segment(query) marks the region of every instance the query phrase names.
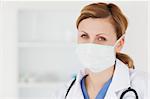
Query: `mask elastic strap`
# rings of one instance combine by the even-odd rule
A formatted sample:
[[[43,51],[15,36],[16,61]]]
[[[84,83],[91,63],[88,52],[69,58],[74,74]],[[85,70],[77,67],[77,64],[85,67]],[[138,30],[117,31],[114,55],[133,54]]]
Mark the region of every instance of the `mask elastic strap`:
[[[116,42],[114,45],[114,48],[120,40],[124,37],[125,37],[125,34],[123,34]]]

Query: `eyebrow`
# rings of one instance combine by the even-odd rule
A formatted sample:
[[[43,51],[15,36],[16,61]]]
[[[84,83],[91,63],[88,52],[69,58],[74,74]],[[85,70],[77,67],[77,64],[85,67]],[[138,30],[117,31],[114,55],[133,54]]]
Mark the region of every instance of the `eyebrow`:
[[[102,35],[102,34],[106,35],[106,33],[98,33],[100,34],[96,34],[96,36]],[[79,31],[79,32],[83,32],[87,34],[88,34],[88,33],[82,30],[83,31]]]

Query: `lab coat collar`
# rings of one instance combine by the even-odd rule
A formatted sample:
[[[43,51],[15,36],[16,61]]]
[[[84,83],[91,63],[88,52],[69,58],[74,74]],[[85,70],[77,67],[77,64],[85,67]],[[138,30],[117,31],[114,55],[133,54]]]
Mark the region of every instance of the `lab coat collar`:
[[[130,87],[130,79],[129,70],[128,66],[118,59],[116,61],[116,65],[112,80],[112,81],[108,89],[106,96],[109,94],[115,93],[116,92],[120,90],[126,89],[126,88]]]
[[[107,97],[111,96],[115,96],[115,92],[116,92],[123,89],[130,87],[130,82],[129,69],[123,62],[118,59],[116,59],[116,65],[113,76],[112,81],[107,91],[106,96]],[[85,70],[86,69],[81,69],[76,78],[76,81],[74,86],[73,87],[71,92],[68,93],[70,93],[69,97],[70,95],[72,96],[77,97],[81,99],[81,96],[83,99],[83,96],[80,84],[81,79],[86,75]],[[69,99],[68,97],[67,99]]]
[[[113,76],[112,81],[109,88],[110,88],[111,91],[116,91],[126,88],[130,86],[130,81],[129,70],[128,66],[118,59],[116,59],[116,64]],[[86,75],[85,70],[86,69],[82,69],[81,71],[80,69],[80,72],[77,76],[77,82],[80,82],[82,78]]]

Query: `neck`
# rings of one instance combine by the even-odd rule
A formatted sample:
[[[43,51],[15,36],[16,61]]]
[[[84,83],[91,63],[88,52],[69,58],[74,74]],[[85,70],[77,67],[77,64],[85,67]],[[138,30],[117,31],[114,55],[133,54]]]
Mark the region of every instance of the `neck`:
[[[114,66],[111,66],[111,67],[101,72],[95,73],[87,69],[86,71],[88,75],[89,80],[90,80],[94,83],[104,83],[108,81],[112,76],[114,72]]]
[[[88,75],[85,80],[85,84],[88,92],[91,93],[95,94],[96,95],[106,82],[113,76],[114,70],[114,65],[109,68],[101,72],[97,73],[95,73],[87,69],[86,72]]]

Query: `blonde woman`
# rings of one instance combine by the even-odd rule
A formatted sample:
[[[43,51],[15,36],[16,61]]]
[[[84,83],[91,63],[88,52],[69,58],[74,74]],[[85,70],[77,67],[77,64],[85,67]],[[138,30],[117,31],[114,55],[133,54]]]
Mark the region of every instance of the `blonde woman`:
[[[142,75],[137,72],[134,68],[133,60],[127,55],[123,53],[120,52],[123,46],[125,41],[124,41],[126,30],[128,26],[128,22],[125,16],[117,5],[110,3],[109,4],[99,2],[101,3],[96,3],[90,4],[84,7],[81,11],[81,13],[77,20],[76,25],[78,32],[78,37],[77,54],[80,60],[84,67],[78,74],[75,79],[74,79],[65,87],[61,93],[57,93],[53,98],[56,96],[56,99],[144,99],[146,92],[146,78]]]

